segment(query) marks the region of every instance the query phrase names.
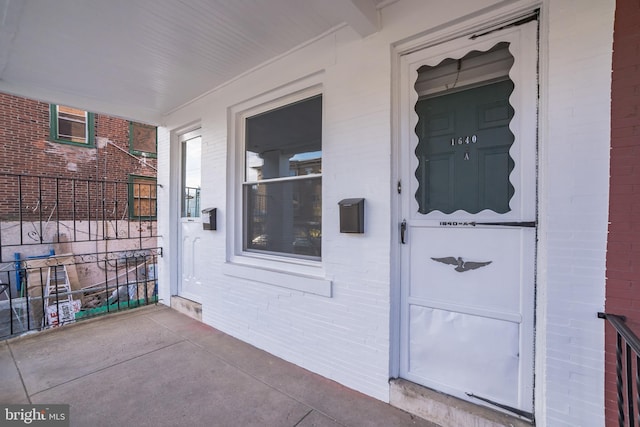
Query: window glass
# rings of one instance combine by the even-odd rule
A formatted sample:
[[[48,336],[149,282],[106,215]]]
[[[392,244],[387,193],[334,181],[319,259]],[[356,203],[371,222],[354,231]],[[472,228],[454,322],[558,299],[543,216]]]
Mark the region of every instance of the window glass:
[[[255,181],[259,180],[321,173],[321,139],[322,97],[318,96],[248,118],[246,122],[246,181]]]
[[[57,105],[52,107],[52,133],[53,139],[62,142],[69,142],[83,144],[91,144],[92,137],[89,132],[90,127],[89,123],[91,115],[83,110],[65,106]]]
[[[508,49],[508,44],[500,43],[487,52],[473,52],[460,59],[449,59],[434,67],[424,66],[418,69],[418,76],[415,87],[420,97],[415,106],[415,111],[419,118],[415,131],[419,141],[415,151],[418,163],[415,173],[419,186],[415,196],[422,214],[438,211],[447,214],[460,210],[473,214],[486,210],[502,213],[509,212],[514,190],[510,177],[515,165],[510,151],[515,139],[509,125],[515,113],[509,99],[515,87],[508,74],[514,60]]]
[[[322,128],[322,96],[315,96],[280,108],[247,118],[245,125],[245,178],[243,195],[244,207],[244,250],[269,252],[294,256],[320,258],[321,254]]]
[[[321,177],[316,177],[308,179],[273,182],[261,182],[245,186],[245,192],[247,235],[246,249],[321,257]]]
[[[200,212],[201,173],[201,136],[190,137],[186,136],[182,143],[182,217],[200,217]]]

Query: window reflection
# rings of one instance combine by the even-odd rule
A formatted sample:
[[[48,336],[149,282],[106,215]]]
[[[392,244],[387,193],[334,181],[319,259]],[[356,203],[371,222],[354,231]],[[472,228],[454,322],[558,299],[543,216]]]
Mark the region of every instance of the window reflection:
[[[244,241],[244,250],[264,251],[297,256],[321,257],[321,245],[322,141],[322,96],[314,96],[246,119],[245,128]]]
[[[201,173],[201,137],[197,136],[186,140],[182,144],[182,183],[182,217],[200,217],[200,211]]]

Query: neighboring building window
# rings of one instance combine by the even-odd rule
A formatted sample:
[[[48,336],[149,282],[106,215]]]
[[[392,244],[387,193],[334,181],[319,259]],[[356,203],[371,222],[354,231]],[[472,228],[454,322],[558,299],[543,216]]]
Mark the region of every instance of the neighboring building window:
[[[317,259],[321,258],[322,146],[322,96],[318,95],[278,108],[246,118],[245,123],[245,173],[243,187],[243,250]]]
[[[131,153],[138,155],[145,155],[151,157],[156,157],[157,153],[157,127],[140,123],[130,122],[129,127],[129,148]]]
[[[131,175],[129,177],[129,211],[130,219],[135,220],[150,220],[156,218],[157,198],[157,183],[156,178]]]
[[[56,142],[75,144],[94,147],[94,133],[93,114],[83,110],[65,106],[52,104],[50,108],[50,138]]]

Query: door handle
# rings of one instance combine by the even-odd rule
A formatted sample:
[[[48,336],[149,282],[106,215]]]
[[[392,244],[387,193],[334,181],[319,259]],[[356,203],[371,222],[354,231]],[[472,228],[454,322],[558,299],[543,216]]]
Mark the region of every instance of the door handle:
[[[522,222],[512,221],[514,222],[510,222],[506,221],[508,222],[472,222],[471,224],[475,226],[476,225],[502,226],[519,227],[528,227],[533,228],[537,225],[535,221]]]
[[[404,244],[405,244],[405,235],[407,228],[407,224],[406,220],[403,219],[403,220],[400,225],[400,231],[401,243]]]

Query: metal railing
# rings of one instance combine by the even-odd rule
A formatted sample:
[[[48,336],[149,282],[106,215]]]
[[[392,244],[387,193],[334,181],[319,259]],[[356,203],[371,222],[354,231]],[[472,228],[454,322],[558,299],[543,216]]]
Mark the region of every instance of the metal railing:
[[[626,318],[623,316],[599,312],[598,317],[606,320],[612,325],[616,332],[616,384],[617,400],[618,422],[620,427],[629,427],[640,426],[640,340],[636,334],[630,329],[626,323]]]
[[[131,176],[129,181],[114,181],[0,173],[0,339],[27,332],[55,327],[98,315],[157,302],[156,264],[158,256],[162,256],[162,249],[157,246],[156,212],[158,187],[153,177]]]
[[[129,240],[139,248],[147,246],[143,240],[157,237],[155,223],[157,204],[157,185],[153,178],[137,177],[130,182],[9,174],[0,174],[0,263],[13,258],[13,253],[20,252],[19,248],[30,246],[111,240]]]
[[[51,328],[112,312],[125,310],[157,302],[157,257],[162,255],[162,248],[149,248],[145,249],[82,254],[69,254],[31,259],[26,259],[4,264],[5,268],[0,271],[0,339],[32,331]]]
[[[201,189],[198,187],[189,187],[185,186],[183,196],[183,208],[182,217],[200,217],[200,199]]]

